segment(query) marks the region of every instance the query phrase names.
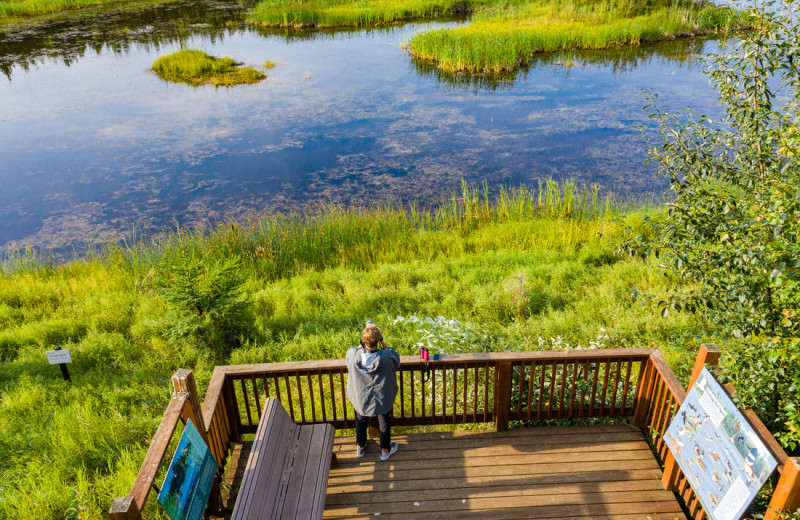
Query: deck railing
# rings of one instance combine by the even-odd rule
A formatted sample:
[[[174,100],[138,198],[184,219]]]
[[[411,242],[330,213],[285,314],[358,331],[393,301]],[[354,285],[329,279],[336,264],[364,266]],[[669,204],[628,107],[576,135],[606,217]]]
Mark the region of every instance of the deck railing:
[[[655,449],[665,466],[664,487],[674,490],[683,497],[694,519],[703,518],[704,513],[688,482],[668,452],[663,436],[686,394],[661,353],[655,349],[616,349],[446,355],[426,367],[412,356],[402,357],[398,378],[399,391],[394,409],[393,426],[493,423],[497,430],[507,430],[510,421],[533,421],[576,418],[628,418],[651,438]],[[278,399],[293,419],[300,424],[331,423],[338,429],[354,428],[355,414],[346,397],[347,369],[344,360],[225,366],[215,368],[204,399],[201,419],[211,450],[223,470],[233,444],[256,431],[264,400],[269,397]],[[772,498],[774,507],[800,507],[800,500],[793,491],[798,486],[797,461],[790,460],[768,432],[783,475],[778,485],[788,490],[783,498]],[[133,501],[130,497],[117,499],[110,512],[113,520],[140,519],[144,498],[140,492]],[[143,465],[132,492],[150,486],[158,468]],[[714,363],[719,356],[702,347],[692,382],[706,361]],[[161,462],[169,439],[161,446],[158,436],[149,450],[162,453],[146,459]],[[759,420],[752,415],[755,430],[767,432]],[[219,503],[209,503],[212,511]]]

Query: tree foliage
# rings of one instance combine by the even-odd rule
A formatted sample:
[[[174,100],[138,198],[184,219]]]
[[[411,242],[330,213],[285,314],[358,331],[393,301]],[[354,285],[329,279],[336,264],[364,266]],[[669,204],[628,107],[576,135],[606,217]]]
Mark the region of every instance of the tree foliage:
[[[244,281],[239,258],[233,257],[220,261],[198,255],[195,251],[181,246],[177,251],[165,257],[155,279],[154,289],[170,307],[170,313],[166,318],[169,325],[166,331],[168,338],[174,342],[188,339],[196,342],[200,346],[225,353],[237,345],[240,337],[248,328],[247,309],[247,299],[242,288]]]
[[[704,116],[695,119],[688,108],[673,114],[658,104],[657,94],[647,93],[647,108],[659,126],[659,138],[650,144],[651,159],[657,162],[659,174],[668,177],[671,194],[664,213],[649,221],[646,231],[630,237],[624,245],[629,253],[656,259],[667,270],[691,282],[692,291],[675,291],[669,299],[661,302],[663,315],[675,309],[699,313],[734,337],[723,365],[726,376],[737,389],[737,398],[745,405],[754,408],[784,446],[793,451],[800,447],[798,404],[800,389],[800,250],[797,239],[800,216],[800,130],[798,124],[800,93],[800,33],[794,5],[765,2],[752,8],[746,15],[747,24],[754,29],[722,43],[719,52],[705,57],[706,71],[724,109],[724,120],[715,122]]]

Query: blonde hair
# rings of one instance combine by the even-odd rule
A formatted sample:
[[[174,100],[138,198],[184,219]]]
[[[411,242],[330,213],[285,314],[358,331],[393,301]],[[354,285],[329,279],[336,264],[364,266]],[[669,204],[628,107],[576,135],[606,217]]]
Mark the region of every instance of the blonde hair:
[[[382,333],[381,329],[374,325],[370,324],[363,330],[362,335],[362,341],[365,347],[373,351],[377,346],[379,341],[383,339]]]

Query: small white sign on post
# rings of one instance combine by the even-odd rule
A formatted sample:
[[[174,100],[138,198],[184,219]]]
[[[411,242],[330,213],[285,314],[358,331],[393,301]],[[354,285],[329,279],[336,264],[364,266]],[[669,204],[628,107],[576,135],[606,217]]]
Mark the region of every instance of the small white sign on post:
[[[60,350],[46,351],[47,359],[48,357],[49,364],[53,365],[58,364],[71,363],[72,361],[69,349],[62,349]]]

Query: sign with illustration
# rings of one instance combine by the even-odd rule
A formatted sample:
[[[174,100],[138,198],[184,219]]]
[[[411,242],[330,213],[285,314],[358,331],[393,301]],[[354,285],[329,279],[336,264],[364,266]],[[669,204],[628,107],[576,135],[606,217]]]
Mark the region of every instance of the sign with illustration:
[[[203,516],[217,469],[217,463],[203,439],[191,420],[188,420],[170,465],[164,482],[157,499],[164,508],[172,520],[200,520]]]
[[[664,437],[667,444],[684,474],[690,482],[706,513],[713,520],[739,520],[778,463],[715,378],[704,368],[673,420]]]

